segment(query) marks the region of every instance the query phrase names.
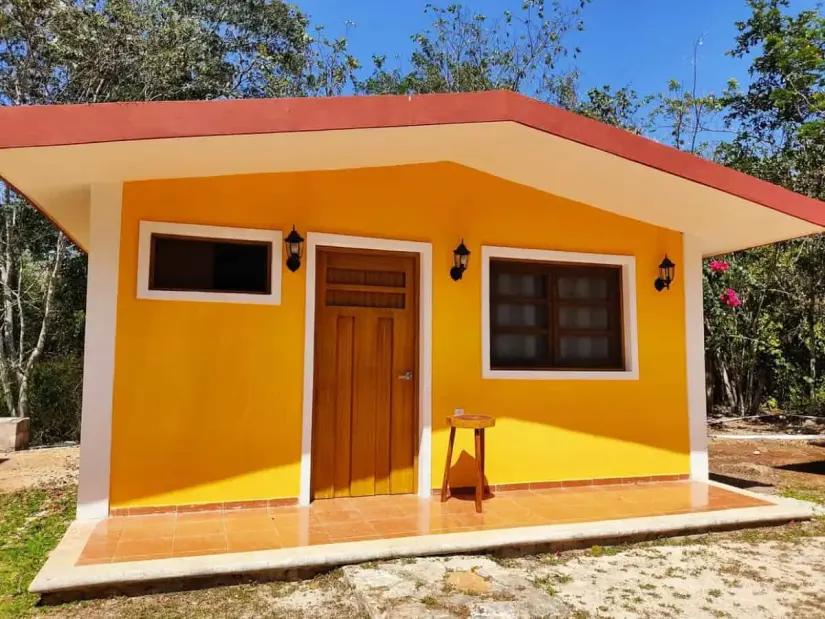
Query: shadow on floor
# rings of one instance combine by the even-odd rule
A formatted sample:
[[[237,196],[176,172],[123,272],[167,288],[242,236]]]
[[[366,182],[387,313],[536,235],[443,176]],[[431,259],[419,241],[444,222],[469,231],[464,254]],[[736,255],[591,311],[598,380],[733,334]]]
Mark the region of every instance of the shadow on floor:
[[[790,464],[774,467],[778,469],[817,475],[825,475],[825,460],[816,461]]]
[[[773,487],[773,485],[767,483],[719,474],[711,473],[710,478],[711,480],[734,487],[742,489],[748,489],[758,487]]]

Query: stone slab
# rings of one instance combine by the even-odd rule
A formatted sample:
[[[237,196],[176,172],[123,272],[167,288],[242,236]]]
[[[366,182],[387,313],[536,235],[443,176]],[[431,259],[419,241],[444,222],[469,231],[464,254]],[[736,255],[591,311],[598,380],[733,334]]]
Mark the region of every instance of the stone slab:
[[[0,452],[9,452],[27,449],[29,444],[30,424],[29,418],[7,417],[0,417]]]

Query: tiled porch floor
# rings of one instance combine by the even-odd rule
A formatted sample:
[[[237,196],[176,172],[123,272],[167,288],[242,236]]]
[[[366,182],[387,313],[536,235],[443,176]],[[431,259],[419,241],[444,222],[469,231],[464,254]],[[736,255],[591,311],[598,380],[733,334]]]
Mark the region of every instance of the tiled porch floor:
[[[268,550],[344,542],[522,527],[680,514],[771,505],[767,502],[700,482],[667,482],[635,485],[593,486],[579,488],[500,492],[484,501],[484,514],[476,514],[471,497],[454,497],[442,504],[437,497],[428,500],[409,495],[316,501],[309,507],[279,507],[220,512],[201,512],[161,515],[113,517],[100,522],[92,533],[77,562],[77,566],[179,557]]]

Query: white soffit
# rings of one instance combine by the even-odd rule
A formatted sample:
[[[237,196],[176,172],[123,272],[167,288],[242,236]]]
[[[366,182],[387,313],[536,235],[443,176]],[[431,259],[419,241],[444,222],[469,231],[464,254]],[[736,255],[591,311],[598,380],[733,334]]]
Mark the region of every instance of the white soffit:
[[[375,167],[442,161],[452,161],[496,176],[624,216],[693,235],[701,240],[704,256],[821,232],[818,226],[718,190],[513,122],[492,122],[408,127],[185,138],[0,150],[0,174],[27,195],[87,250],[89,184],[154,179]]]

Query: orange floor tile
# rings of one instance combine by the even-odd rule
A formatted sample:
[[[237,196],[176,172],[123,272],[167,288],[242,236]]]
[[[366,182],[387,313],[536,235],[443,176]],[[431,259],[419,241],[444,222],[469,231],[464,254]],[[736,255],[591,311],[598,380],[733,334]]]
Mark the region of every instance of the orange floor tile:
[[[204,512],[158,515],[111,517],[98,524],[76,563],[83,565],[251,551],[386,538],[630,518],[761,506],[769,503],[699,482],[668,482],[633,485],[601,486],[549,490],[500,492],[484,501],[484,514],[476,514],[471,497],[453,497],[443,504],[437,497],[427,501],[411,495],[370,497],[316,501],[309,507],[276,507],[223,512]]]

